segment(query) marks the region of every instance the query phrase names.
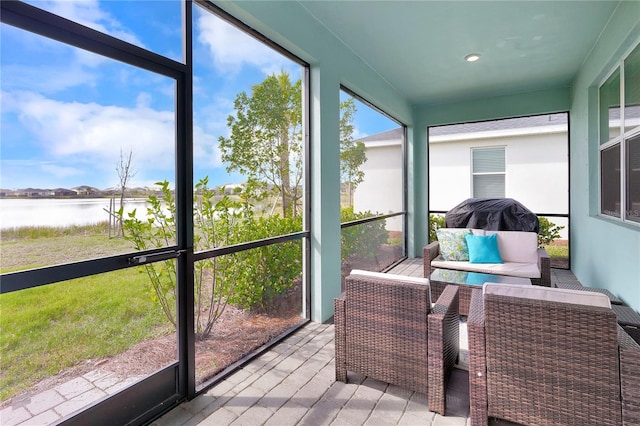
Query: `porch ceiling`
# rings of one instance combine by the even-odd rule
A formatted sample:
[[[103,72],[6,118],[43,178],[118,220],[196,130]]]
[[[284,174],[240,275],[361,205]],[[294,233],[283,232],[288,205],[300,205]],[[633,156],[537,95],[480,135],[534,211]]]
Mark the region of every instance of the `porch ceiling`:
[[[314,1],[300,0],[301,5],[410,102],[416,105],[430,105],[538,90],[570,86],[618,4],[617,1]],[[474,63],[465,62],[464,57],[471,53],[481,54],[480,60]]]

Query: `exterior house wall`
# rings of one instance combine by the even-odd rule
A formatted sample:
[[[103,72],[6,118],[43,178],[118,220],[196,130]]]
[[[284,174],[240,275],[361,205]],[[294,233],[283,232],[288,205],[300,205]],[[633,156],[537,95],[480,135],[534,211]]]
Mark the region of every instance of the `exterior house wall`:
[[[584,285],[608,289],[636,310],[640,310],[640,226],[625,223],[599,215],[599,168],[598,89],[607,75],[616,65],[640,40],[640,2],[620,2],[615,12],[574,82],[571,100],[571,119],[570,139],[571,161],[571,238],[572,244],[571,257],[572,271]]]
[[[471,148],[504,146],[506,159],[505,196],[517,200],[536,213],[559,214],[568,214],[568,146],[566,125],[526,129],[511,129],[500,134],[493,132],[478,132],[440,136],[430,138],[429,151],[430,211],[447,211],[472,195]],[[354,192],[354,207],[356,211],[368,211],[384,213],[399,211],[402,205],[402,163],[400,139],[374,143],[365,141],[367,160],[362,167],[366,177]],[[561,238],[568,238],[568,219],[555,217],[550,220],[554,223],[565,227],[561,232]],[[387,220],[387,230],[402,231],[402,222],[396,218]]]
[[[450,135],[429,138],[430,211],[447,211],[466,199],[473,196],[472,185],[472,148],[505,146],[505,197],[514,198],[535,213],[560,214],[568,214],[568,151],[567,128],[563,125],[563,130],[547,129],[521,129],[525,132],[515,129],[508,134],[498,136],[494,134],[478,132],[465,135]],[[552,217],[551,222],[566,227],[561,232],[562,239],[568,237],[568,219]]]
[[[365,143],[367,159],[360,169],[365,173],[363,182],[359,184],[354,192],[354,211],[359,212],[369,211],[375,213],[386,214],[400,212],[403,208],[402,204],[403,194],[402,169],[403,165],[401,145],[401,140],[373,143]],[[403,231],[403,218],[395,217],[386,220],[386,229],[390,231]]]

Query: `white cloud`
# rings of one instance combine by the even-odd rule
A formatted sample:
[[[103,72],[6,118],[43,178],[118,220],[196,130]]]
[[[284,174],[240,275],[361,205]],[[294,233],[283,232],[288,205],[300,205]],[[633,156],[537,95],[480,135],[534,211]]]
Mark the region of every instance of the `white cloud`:
[[[92,85],[100,78],[100,67],[113,60],[106,57],[22,30],[9,27],[3,31],[15,54],[14,64],[3,65],[3,87],[36,91],[43,93],[57,93],[73,87]],[[143,47],[144,45],[133,32],[127,29],[108,12],[102,9],[96,0],[73,1],[69,0],[47,0],[34,3],[38,7],[89,27],[137,45]],[[7,53],[7,58],[11,57],[12,53]]]
[[[199,126],[194,126],[193,139],[194,137],[194,151],[193,155],[195,166],[199,168],[213,168],[222,167],[221,155],[218,146],[218,141],[216,137],[206,132]]]
[[[87,71],[73,64],[62,66],[51,65],[46,68],[20,65],[3,65],[2,69],[3,87],[7,88],[16,89],[29,90],[47,94],[59,92],[78,86],[89,85],[93,85],[97,78],[95,74]]]
[[[170,171],[175,169],[175,115],[173,111],[159,111],[146,106],[150,96],[144,92],[138,95],[138,104],[134,109],[115,106],[105,106],[94,103],[63,102],[46,98],[41,95],[29,92],[13,93],[2,92],[4,113],[15,112],[23,126],[35,135],[41,150],[54,159],[75,159],[78,163],[95,165],[94,167],[112,170],[119,159],[121,150],[126,153],[131,149],[133,153],[134,165],[135,169],[161,169]],[[194,131],[196,141],[195,152],[201,162],[215,166],[220,165],[216,139],[198,127]]]
[[[141,92],[143,93],[139,93],[136,99],[136,102],[137,108],[149,108],[152,98],[150,94],[145,92]]]
[[[143,46],[142,42],[138,39],[136,35],[127,29],[116,19],[108,12],[100,8],[98,0],[81,0],[77,1],[67,0],[52,0],[48,1],[39,1],[36,6],[69,19],[91,28],[108,34],[139,46]]]
[[[208,12],[200,11],[197,18],[198,41],[207,46],[214,60],[214,64],[219,70],[227,72],[238,72],[243,65],[248,65],[256,67],[266,74],[270,74],[291,67],[291,62],[282,55],[228,23]]]
[[[360,130],[356,124],[354,124],[353,127],[353,132],[352,136],[353,140],[358,140],[363,138],[369,136],[369,134]]]
[[[133,186],[144,186],[156,182],[159,178],[173,180],[175,168],[175,115],[173,111],[158,111],[149,107],[150,95],[142,91],[136,96],[137,106],[130,108],[100,105],[96,103],[64,102],[47,98],[42,95],[30,92],[2,93],[2,114],[15,114],[23,128],[31,134],[34,147],[23,146],[23,150],[29,150],[32,160],[18,160],[4,159],[2,175],[13,186],[32,186],[36,184],[51,186],[52,182],[74,181],[74,185],[97,178],[107,186],[114,185],[116,178],[115,167],[120,158],[121,150],[126,156],[131,149],[133,154],[132,165],[136,174],[131,182]],[[211,122],[207,120],[204,127],[197,123],[194,127],[194,161],[197,168],[211,169],[223,166],[218,145],[217,133],[212,133]]]

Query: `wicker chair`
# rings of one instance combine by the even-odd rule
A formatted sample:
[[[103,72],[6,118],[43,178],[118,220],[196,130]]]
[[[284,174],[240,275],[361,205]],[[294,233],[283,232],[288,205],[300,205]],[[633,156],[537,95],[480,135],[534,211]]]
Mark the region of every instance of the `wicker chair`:
[[[447,287],[432,308],[430,297],[430,288],[426,279],[354,270],[345,280],[345,290],[334,302],[336,380],[347,382],[347,371],[359,374],[427,395],[430,410],[441,414],[445,413],[446,382],[457,359],[459,342],[458,289],[454,286]]]
[[[492,294],[487,291],[473,290],[468,321],[469,353],[470,408],[472,425],[487,425],[489,417],[530,425],[567,425],[571,424],[624,425],[640,425],[640,347],[616,323],[616,316],[610,308],[555,301],[529,299],[520,297]],[[563,292],[567,290],[543,289],[547,291]]]

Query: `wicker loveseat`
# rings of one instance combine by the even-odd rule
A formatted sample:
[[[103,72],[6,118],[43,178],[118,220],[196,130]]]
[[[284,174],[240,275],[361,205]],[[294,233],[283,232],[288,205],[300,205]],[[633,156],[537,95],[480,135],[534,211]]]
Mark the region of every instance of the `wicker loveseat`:
[[[550,257],[544,248],[538,248],[536,232],[512,231],[496,231],[476,229],[454,228],[443,228],[438,230],[438,238],[443,238],[443,235],[455,239],[466,233],[476,236],[489,236],[495,233],[499,250],[503,263],[473,263],[466,257],[461,260],[447,257],[445,250],[447,242],[434,241],[423,248],[424,277],[429,278],[435,268],[457,270],[490,274],[512,276],[531,279],[532,284],[542,286],[551,287]]]
[[[345,280],[345,290],[334,302],[336,380],[347,382],[347,371],[362,375],[427,395],[430,410],[445,415],[446,383],[458,356],[459,337],[458,302],[458,289],[454,286],[447,287],[432,307],[428,280],[395,275],[354,270]]]
[[[484,289],[473,290],[468,322],[471,425],[486,425],[490,416],[526,425],[640,425],[640,347],[616,323],[616,317],[606,296],[590,292],[530,286],[506,286],[498,284],[485,284]]]

